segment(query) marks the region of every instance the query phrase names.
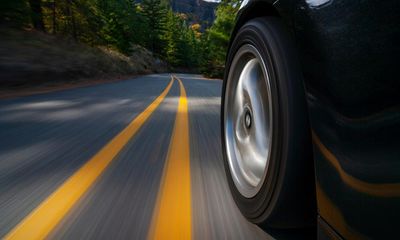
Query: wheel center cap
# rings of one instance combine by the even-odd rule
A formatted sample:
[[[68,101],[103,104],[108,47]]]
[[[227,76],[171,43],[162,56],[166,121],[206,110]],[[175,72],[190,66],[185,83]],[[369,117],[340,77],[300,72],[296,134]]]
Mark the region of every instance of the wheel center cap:
[[[249,110],[246,110],[244,117],[244,119],[245,125],[247,129],[251,129],[250,128],[252,124],[252,118],[251,114]]]

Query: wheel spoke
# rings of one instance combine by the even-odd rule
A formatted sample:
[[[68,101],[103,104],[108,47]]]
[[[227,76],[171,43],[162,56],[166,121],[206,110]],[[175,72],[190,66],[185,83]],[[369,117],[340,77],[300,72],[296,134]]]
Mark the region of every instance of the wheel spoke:
[[[228,78],[224,110],[225,139],[227,155],[231,173],[235,184],[240,193],[244,196],[250,198],[256,195],[264,182],[268,167],[272,133],[272,127],[271,94],[268,76],[266,67],[258,51],[252,45],[245,45],[239,49],[232,62],[231,69]]]

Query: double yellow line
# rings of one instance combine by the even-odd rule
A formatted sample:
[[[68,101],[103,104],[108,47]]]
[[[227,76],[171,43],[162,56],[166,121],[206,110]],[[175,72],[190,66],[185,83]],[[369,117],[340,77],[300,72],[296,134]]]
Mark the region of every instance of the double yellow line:
[[[105,170],[107,167],[128,142],[137,132],[164,99],[170,90],[174,81],[174,77],[172,77],[170,82],[161,94],[140,114],[124,129],[116,136],[85,164],[69,178],[55,191],[6,235],[4,239],[43,239],[47,237],[83,195],[93,184]],[[168,156],[165,167],[158,198],[149,235],[149,238],[162,239],[191,239],[191,206],[190,183],[190,161],[189,136],[186,92],[181,81],[178,78],[181,94],[179,102],[175,125]]]
[[[191,239],[191,212],[190,157],[189,134],[188,111],[186,93],[182,83],[178,78],[181,94],[172,137],[167,160],[165,165],[159,193],[148,237],[150,239]]]

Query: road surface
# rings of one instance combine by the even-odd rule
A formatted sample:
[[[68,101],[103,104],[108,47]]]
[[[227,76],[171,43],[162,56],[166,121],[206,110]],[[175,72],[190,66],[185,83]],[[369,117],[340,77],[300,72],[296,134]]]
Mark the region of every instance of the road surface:
[[[225,178],[221,153],[219,120],[220,106],[221,81],[205,79],[198,75],[172,74],[147,75],[129,80],[0,101],[0,237],[8,239],[46,237],[53,239],[145,239],[149,238],[237,239],[273,239],[267,233],[245,220],[233,202]]]

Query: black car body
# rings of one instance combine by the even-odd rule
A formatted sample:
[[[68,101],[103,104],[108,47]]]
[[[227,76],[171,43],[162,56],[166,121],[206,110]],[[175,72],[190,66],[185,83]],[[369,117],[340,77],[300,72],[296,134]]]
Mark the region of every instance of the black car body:
[[[262,16],[275,16],[282,20],[293,38],[302,68],[312,139],[318,214],[318,236],[322,239],[393,239],[399,236],[400,220],[400,80],[397,72],[400,66],[400,1],[396,0],[379,1],[373,0],[252,0],[244,1],[238,15],[236,26],[232,34],[232,40],[240,28],[251,19]]]

